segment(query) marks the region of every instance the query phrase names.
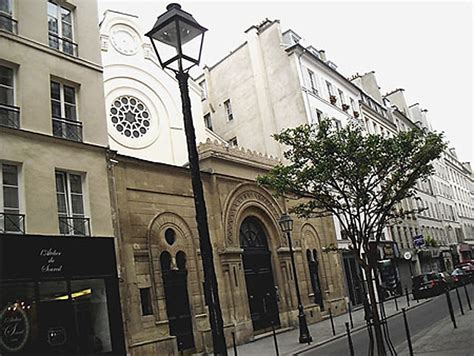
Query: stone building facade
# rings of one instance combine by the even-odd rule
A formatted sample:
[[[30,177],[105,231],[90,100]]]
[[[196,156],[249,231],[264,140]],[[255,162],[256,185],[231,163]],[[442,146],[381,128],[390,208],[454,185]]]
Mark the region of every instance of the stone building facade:
[[[121,291],[128,351],[133,355],[163,354],[176,354],[179,349],[207,352],[212,351],[212,341],[203,285],[203,275],[190,174],[187,168],[149,162],[116,154],[110,160],[109,176],[113,195],[117,197],[114,213],[120,249]],[[248,342],[258,334],[269,330],[272,321],[276,327],[295,327],[297,320],[297,302],[287,241],[282,234],[278,222],[281,215],[292,204],[284,199],[275,199],[270,192],[256,185],[255,177],[271,168],[278,161],[256,153],[209,141],[199,146],[203,182],[226,338],[229,346],[234,332],[238,343]],[[325,246],[336,243],[332,218],[321,218],[304,221],[295,219],[293,237],[297,269],[305,312],[310,323],[322,319],[329,307],[337,314],[346,310],[341,255],[336,251],[326,251]]]

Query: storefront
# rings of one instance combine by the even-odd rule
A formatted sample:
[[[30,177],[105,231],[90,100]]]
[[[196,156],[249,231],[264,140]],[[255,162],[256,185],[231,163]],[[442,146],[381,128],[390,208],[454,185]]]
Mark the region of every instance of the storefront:
[[[1,264],[0,269],[0,354],[14,353],[19,354],[92,354],[97,353],[124,354],[125,350],[113,238],[92,238],[0,235]]]

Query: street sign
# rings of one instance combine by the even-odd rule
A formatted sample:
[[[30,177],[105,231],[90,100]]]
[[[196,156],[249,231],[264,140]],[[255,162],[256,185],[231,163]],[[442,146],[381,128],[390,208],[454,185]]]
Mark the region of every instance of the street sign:
[[[423,247],[425,245],[425,241],[423,235],[417,235],[413,237],[413,242],[416,248],[417,247]]]

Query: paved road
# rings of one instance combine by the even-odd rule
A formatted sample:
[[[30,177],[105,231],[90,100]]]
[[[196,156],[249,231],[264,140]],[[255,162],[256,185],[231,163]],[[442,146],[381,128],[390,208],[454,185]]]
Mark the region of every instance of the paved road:
[[[447,317],[449,314],[445,295],[441,295],[422,305],[409,311],[407,315],[412,338],[416,338],[416,334]],[[401,314],[388,319],[390,335],[393,344],[398,352],[406,348],[406,337],[403,319]],[[306,352],[302,355],[349,355],[348,343],[346,337],[344,337]],[[352,339],[356,356],[368,354],[368,337],[367,330],[365,329],[353,334]],[[455,316],[461,317],[456,293],[453,289],[451,292],[451,300],[453,304]],[[463,288],[459,289],[464,308],[468,309]],[[468,289],[471,300],[471,304],[474,304],[474,286],[470,285]]]

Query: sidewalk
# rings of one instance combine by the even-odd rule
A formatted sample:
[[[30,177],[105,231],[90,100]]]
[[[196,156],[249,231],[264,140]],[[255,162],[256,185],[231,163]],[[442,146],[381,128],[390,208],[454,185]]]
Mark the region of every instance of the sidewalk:
[[[474,356],[474,311],[467,310],[465,316],[460,316],[456,312],[456,317],[457,329],[454,329],[451,320],[449,316],[444,319],[412,337],[412,344],[415,355],[446,356],[444,355],[467,356]],[[399,355],[409,355],[407,343],[396,348]]]
[[[309,325],[310,333],[313,339],[311,346],[320,345],[341,337],[346,336],[345,322],[349,322],[349,315],[346,313],[333,318],[335,328],[336,336],[333,336],[331,323],[329,318],[320,322]],[[255,355],[262,356],[267,355],[272,356],[276,355],[273,336],[270,332],[267,336],[246,344],[237,346],[238,355]],[[277,335],[278,346],[280,355],[290,355],[301,351],[309,347],[307,344],[300,344],[298,340],[299,338],[299,329],[295,328],[288,331],[282,332]],[[410,300],[410,307],[408,308],[405,297],[400,297],[397,299],[399,311],[396,311],[394,299],[384,302],[387,318],[401,313],[401,308],[410,309],[427,302],[430,300],[420,300],[418,304],[415,300]],[[363,308],[359,308],[352,312],[352,316],[354,327],[352,331],[365,327],[364,312]],[[228,348],[228,355],[234,355],[233,348]]]

